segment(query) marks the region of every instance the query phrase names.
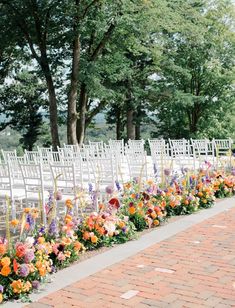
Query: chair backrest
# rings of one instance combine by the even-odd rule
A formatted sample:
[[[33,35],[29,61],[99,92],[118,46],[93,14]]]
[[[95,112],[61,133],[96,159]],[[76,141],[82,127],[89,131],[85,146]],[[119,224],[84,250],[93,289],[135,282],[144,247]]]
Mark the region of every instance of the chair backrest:
[[[129,151],[126,152],[127,161],[128,165],[130,179],[135,177],[147,179],[148,175],[147,168],[147,155],[146,151],[142,152],[134,152],[129,150]]]
[[[34,163],[38,164],[41,160],[40,157],[40,153],[37,151],[31,151],[25,150],[25,154],[24,155],[26,164],[27,163]]]
[[[95,186],[96,190],[103,190],[107,185],[111,185],[114,186],[115,182],[115,171],[114,167],[113,158],[110,156],[103,157],[105,156],[101,157],[97,157],[92,159],[90,159],[90,163]]]
[[[17,157],[17,155],[16,150],[10,151],[1,150],[1,152],[3,159],[4,162],[7,163],[9,157]]]
[[[108,143],[110,148],[110,150],[112,153],[116,153],[123,156],[124,154],[124,141],[123,139],[119,140],[114,140],[110,139]]]
[[[151,156],[159,156],[164,155],[164,156],[168,154],[167,152],[167,148],[166,141],[163,139],[148,139],[148,141],[150,149]]]
[[[217,154],[221,155],[225,155],[226,154],[230,151],[231,151],[233,143],[233,140],[229,138],[230,139],[213,139],[212,141],[214,145],[215,149],[217,153]]]
[[[128,142],[125,147],[125,152],[142,153],[144,153],[145,152],[144,147],[145,141],[143,140],[133,140],[129,139]]]
[[[76,185],[77,185],[76,181],[75,172],[75,168],[74,164],[67,165],[51,164],[50,165],[51,171],[54,183],[54,189],[59,189],[62,193],[63,194],[68,195],[75,196],[76,192]]]
[[[184,139],[169,139],[169,143],[171,148],[171,153],[173,156],[174,157],[186,156],[190,155],[190,142],[187,140],[183,138]]]

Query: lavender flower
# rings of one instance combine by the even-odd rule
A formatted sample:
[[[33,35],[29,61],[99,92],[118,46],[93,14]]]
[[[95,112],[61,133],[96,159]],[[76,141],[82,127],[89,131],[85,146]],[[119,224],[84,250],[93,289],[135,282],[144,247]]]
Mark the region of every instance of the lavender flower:
[[[0,293],[3,293],[4,289],[4,288],[1,284],[0,286]]]
[[[234,177],[235,175],[235,168],[232,168],[231,173]]]
[[[35,256],[33,250],[31,249],[27,251],[24,257],[25,263],[29,263],[32,262]]]
[[[53,220],[52,218],[51,224],[50,222],[48,233],[51,235],[56,236],[57,234],[57,225],[55,217]]]
[[[110,185],[106,187],[105,190],[106,193],[111,195],[112,193],[113,195],[114,189],[111,185]]]
[[[164,170],[164,175],[166,176],[170,176],[171,172],[171,170],[167,168],[165,169]]]
[[[32,280],[32,285],[33,289],[39,289],[40,286],[40,282],[38,280],[34,280],[33,282]]]
[[[21,264],[19,270],[19,276],[23,277],[27,277],[29,274],[29,268],[27,264]]]

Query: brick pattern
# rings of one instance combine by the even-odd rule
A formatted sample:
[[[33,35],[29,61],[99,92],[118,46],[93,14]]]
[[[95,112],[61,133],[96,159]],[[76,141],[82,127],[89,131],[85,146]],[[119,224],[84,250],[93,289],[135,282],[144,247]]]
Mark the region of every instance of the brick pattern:
[[[235,307],[235,208],[215,216],[182,232],[139,253],[134,256],[114,265],[41,299],[37,302],[26,306],[31,308],[68,307],[118,307],[162,307],[170,307],[174,308],[181,307],[192,308],[209,307],[222,308]],[[132,294],[132,296],[126,298],[122,294]],[[225,226],[220,228],[214,226]]]

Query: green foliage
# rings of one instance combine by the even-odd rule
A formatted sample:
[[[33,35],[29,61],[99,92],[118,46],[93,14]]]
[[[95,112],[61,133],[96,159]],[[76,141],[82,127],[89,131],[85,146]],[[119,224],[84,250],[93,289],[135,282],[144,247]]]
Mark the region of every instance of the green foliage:
[[[0,94],[0,104],[1,112],[4,113],[5,117],[2,121],[1,125],[2,129],[8,126],[16,130],[21,133],[22,137],[19,142],[22,143],[22,147],[29,150],[32,150],[34,145],[37,140],[40,133],[42,122],[42,115],[39,109],[45,104],[45,100],[42,95],[45,90],[44,84],[41,84],[37,77],[27,72],[22,72],[17,75],[14,80],[11,80],[9,84],[2,88]]]

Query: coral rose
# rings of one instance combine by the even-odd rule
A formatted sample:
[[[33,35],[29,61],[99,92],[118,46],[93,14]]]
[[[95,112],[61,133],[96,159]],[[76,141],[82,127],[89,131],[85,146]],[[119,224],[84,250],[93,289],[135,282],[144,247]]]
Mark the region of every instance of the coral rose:
[[[27,247],[23,243],[19,242],[18,243],[17,242],[15,246],[16,250],[16,256],[20,258],[24,256],[26,252]]]

